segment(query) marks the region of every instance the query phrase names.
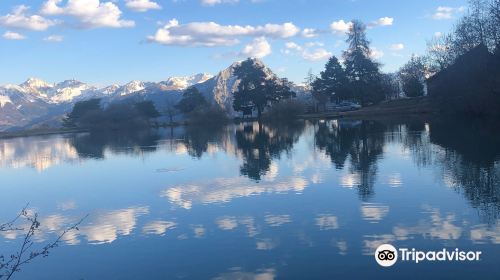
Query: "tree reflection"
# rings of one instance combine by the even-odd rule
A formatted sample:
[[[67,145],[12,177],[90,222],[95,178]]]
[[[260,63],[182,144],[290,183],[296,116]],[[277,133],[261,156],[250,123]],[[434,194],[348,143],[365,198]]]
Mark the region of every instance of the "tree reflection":
[[[195,125],[193,126],[186,126],[185,134],[181,137],[182,143],[186,145],[187,151],[190,156],[197,158],[201,158],[209,149],[211,144],[218,146],[223,143],[228,134],[228,127],[221,125],[212,125],[208,127]]]
[[[105,151],[108,149],[114,153],[139,153],[152,152],[156,151],[158,141],[160,138],[158,131],[146,129],[148,130],[134,131],[105,131],[93,132],[85,134],[77,135],[71,139],[71,143],[77,151],[80,158],[91,158],[100,159],[104,158]]]
[[[500,155],[500,140],[499,125],[495,123],[490,123],[482,121],[464,120],[442,120],[430,122],[430,141],[444,148],[444,151],[437,156],[437,162],[442,166],[444,179],[458,191],[464,194],[467,199],[484,214],[486,219],[491,221],[497,218],[500,211],[500,164],[498,160]]]
[[[289,153],[292,150],[293,146],[298,140],[305,126],[304,122],[293,122],[295,123],[276,125],[266,125],[255,123],[249,124],[245,124],[238,128],[235,133],[238,150],[243,157],[243,163],[239,170],[241,174],[254,180],[258,181],[268,172],[273,159],[279,159],[283,152]]]
[[[351,174],[356,175],[358,179],[354,183],[358,189],[360,197],[365,200],[374,195],[374,184],[377,173],[377,162],[383,153],[383,148],[385,143],[384,134],[386,130],[386,126],[378,122],[366,121],[347,121],[340,120],[336,121],[320,122],[316,131],[315,138],[315,143],[317,147],[328,155],[337,169],[343,169],[348,157],[350,160],[348,169]]]

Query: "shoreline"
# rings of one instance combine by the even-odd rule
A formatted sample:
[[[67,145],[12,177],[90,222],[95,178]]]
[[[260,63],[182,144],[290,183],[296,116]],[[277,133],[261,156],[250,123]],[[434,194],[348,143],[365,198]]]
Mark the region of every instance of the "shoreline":
[[[372,120],[392,118],[396,117],[401,118],[427,117],[439,114],[439,110],[434,106],[431,98],[425,97],[419,97],[415,98],[411,98],[386,101],[379,104],[368,106],[355,111],[337,112],[330,112],[312,113],[299,115],[297,119],[308,120],[346,118],[344,119]],[[0,139],[4,139],[20,137],[40,136],[60,134],[81,133],[89,132],[89,129],[72,129],[49,128],[45,129],[41,129],[25,130],[9,132],[0,132]],[[176,122],[172,123],[157,123],[150,128],[161,128],[181,126],[186,126],[191,125],[187,122]],[[248,119],[234,118],[231,122],[235,123],[253,121],[257,120],[254,118]]]

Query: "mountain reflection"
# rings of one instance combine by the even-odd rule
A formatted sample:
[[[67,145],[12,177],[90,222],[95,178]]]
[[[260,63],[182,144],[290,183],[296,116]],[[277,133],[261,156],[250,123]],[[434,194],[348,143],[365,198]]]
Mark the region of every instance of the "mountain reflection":
[[[407,182],[404,174],[391,170],[379,175],[379,165],[389,153],[396,153],[397,158],[410,159],[419,168],[430,167],[437,173],[444,185],[451,187],[465,196],[472,206],[480,210],[481,216],[490,223],[496,220],[500,212],[500,134],[498,124],[466,120],[437,120],[365,121],[340,119],[326,121],[300,122],[284,125],[264,125],[256,123],[247,123],[209,128],[203,127],[181,127],[130,132],[108,132],[7,139],[0,139],[0,166],[8,168],[33,168],[42,172],[55,165],[66,163],[79,164],[85,161],[105,158],[117,154],[124,154],[132,157],[149,153],[166,152],[165,157],[185,154],[198,159],[218,152],[238,159],[240,177],[218,176],[203,180],[194,179],[187,183],[175,184],[163,189],[161,195],[180,208],[190,209],[195,204],[217,203],[228,202],[235,198],[267,193],[300,192],[311,185],[320,183],[329,172],[340,171],[338,186],[355,188],[364,204],[363,215],[368,221],[377,222],[387,214],[389,208],[369,204],[381,184],[393,187],[404,186]],[[284,173],[279,160],[285,155],[290,159],[287,163],[294,165],[293,174]],[[157,229],[151,227],[148,232],[165,232],[171,225],[159,223]],[[325,163],[318,162],[318,158],[327,158],[335,169],[323,170]],[[310,158],[298,158],[297,153],[303,150]],[[92,238],[97,242],[105,242],[111,238]],[[301,141],[300,151],[293,149]]]

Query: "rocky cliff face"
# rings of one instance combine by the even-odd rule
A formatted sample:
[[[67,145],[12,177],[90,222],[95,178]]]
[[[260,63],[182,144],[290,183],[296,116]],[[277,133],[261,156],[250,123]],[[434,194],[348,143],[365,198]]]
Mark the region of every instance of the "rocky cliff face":
[[[232,65],[218,73],[217,75],[203,83],[195,85],[204,95],[211,102],[218,105],[232,115],[236,114],[235,113],[232,106],[234,92],[236,92],[240,81],[235,74],[235,69],[242,63],[240,61],[232,64]],[[253,63],[263,67],[268,79],[276,79],[277,77],[261,60],[253,58]]]

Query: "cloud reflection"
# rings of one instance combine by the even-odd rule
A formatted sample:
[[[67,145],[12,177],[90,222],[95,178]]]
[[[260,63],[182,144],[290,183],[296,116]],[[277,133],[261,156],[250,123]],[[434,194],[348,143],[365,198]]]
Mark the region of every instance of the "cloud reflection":
[[[236,177],[234,178],[217,178],[211,181],[201,182],[196,184],[180,185],[169,188],[161,192],[160,196],[165,197],[172,203],[184,209],[191,209],[194,203],[204,204],[219,203],[224,203],[240,197],[246,197],[268,193],[285,193],[290,191],[301,192],[308,186],[308,182],[303,177],[292,177],[273,182],[267,182],[263,181],[259,183],[252,182],[242,177]]]
[[[276,278],[276,273],[275,269],[267,269],[259,270],[255,272],[250,272],[242,271],[241,268],[234,268],[229,272],[223,273],[212,279],[215,280],[272,280]]]
[[[381,205],[382,204],[368,203],[364,203],[361,207],[361,211],[363,219],[369,221],[373,223],[376,223],[382,220],[389,212],[389,206]]]
[[[149,207],[133,207],[129,208],[105,212],[97,215],[94,221],[90,222],[90,225],[82,226],[80,232],[85,236],[89,243],[97,244],[110,243],[117,239],[119,235],[126,236],[130,234],[136,226],[138,217],[149,213]]]
[[[155,221],[153,221],[146,224],[143,228],[143,233],[148,234],[160,235],[164,235],[168,229],[173,229],[176,225],[176,223],[174,222],[159,220]]]
[[[338,219],[336,216],[327,214],[321,214],[315,219],[316,223],[316,224],[320,229],[321,230],[332,230],[337,229],[339,228]]]

